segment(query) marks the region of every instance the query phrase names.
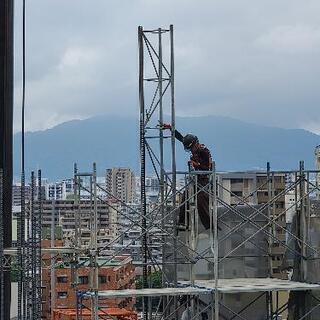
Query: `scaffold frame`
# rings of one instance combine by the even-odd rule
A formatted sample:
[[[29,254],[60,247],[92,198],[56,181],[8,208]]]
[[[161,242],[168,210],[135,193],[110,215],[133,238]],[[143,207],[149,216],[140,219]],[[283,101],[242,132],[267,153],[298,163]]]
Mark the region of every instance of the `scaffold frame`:
[[[320,285],[308,279],[308,262],[320,258],[320,249],[310,243],[311,196],[320,192],[318,182],[311,177],[320,175],[318,170],[306,170],[301,160],[298,170],[282,171],[273,171],[267,162],[266,170],[231,173],[260,175],[264,178],[245,198],[226,186],[220,179],[223,175],[217,169],[214,161],[212,171],[177,171],[175,159],[175,136],[174,62],[173,25],[167,29],[159,28],[150,30],[138,29],[139,56],[139,71],[141,195],[140,202],[141,208],[137,209],[119,199],[97,182],[96,164],[92,168],[92,172],[79,172],[75,164],[74,174],[75,241],[72,247],[54,247],[41,249],[41,222],[42,206],[41,171],[31,173],[31,200],[25,203],[24,174],[21,189],[22,208],[18,226],[18,248],[3,248],[3,225],[0,220],[0,290],[3,295],[3,270],[11,265],[13,261],[18,263],[20,275],[19,279],[18,314],[19,319],[41,319],[41,255],[48,252],[53,260],[64,253],[71,261],[74,281],[72,285],[76,293],[75,315],[77,320],[82,320],[82,310],[93,320],[103,319],[106,315],[99,303],[99,298],[143,297],[142,318],[146,320],[161,319],[167,320],[178,319],[182,310],[190,309],[192,319],[200,319],[202,311],[208,312],[212,320],[229,319],[247,319],[243,314],[260,299],[265,299],[265,320],[278,320],[282,314],[291,313],[294,320],[308,319],[320,306],[320,300],[314,293],[320,290]],[[99,291],[98,278],[99,265],[97,260],[100,255],[106,258],[105,265],[120,254],[136,240],[141,240],[142,261],[136,264],[142,268],[143,288]],[[131,242],[108,255],[101,255],[104,248],[97,247],[97,201],[102,201],[130,222],[129,230],[137,226],[141,232]],[[265,259],[266,271],[264,277],[230,278],[220,277],[220,266],[231,258],[258,258]],[[294,280],[273,278],[273,249],[275,245],[284,249],[286,253],[291,254],[295,263]],[[208,238],[206,247],[198,250],[201,229],[198,212],[198,196],[201,191],[208,195],[210,212],[210,226],[207,230]],[[81,243],[82,220],[80,195],[82,191],[87,191],[91,205],[90,218],[90,248],[84,248]],[[146,175],[150,167],[159,180],[158,202],[152,206],[146,200]],[[248,303],[235,310],[224,300],[224,296],[241,293],[256,293]],[[155,260],[149,247],[154,226],[160,231],[161,239],[162,261]],[[77,270],[85,264],[90,268],[90,288],[84,292],[79,289]],[[183,206],[190,223],[185,231],[185,242],[181,238],[177,226],[177,212]],[[147,282],[151,267],[162,273],[162,288],[154,288]],[[194,270],[199,262],[205,262],[211,269],[210,279],[198,279]],[[139,219],[135,220],[128,214],[118,209],[113,203],[98,195],[98,189],[137,215]],[[283,223],[289,209],[295,209],[297,229],[293,231]],[[289,193],[293,194],[294,200],[289,207],[277,208],[277,201]],[[170,112],[171,135],[165,135],[164,117],[165,102]],[[279,191],[276,185],[277,177],[283,178],[290,174],[294,178]],[[247,244],[258,249],[259,254],[241,255],[238,251]],[[298,292],[305,301],[309,296],[314,303],[303,302],[302,307],[290,305]],[[188,280],[179,280],[178,268],[185,265],[189,268]],[[165,160],[165,140],[170,142],[170,172]],[[149,83],[156,84],[156,89],[151,95],[150,106],[147,100],[146,88]],[[237,244],[223,251],[223,244],[236,235]],[[283,291],[294,295],[281,305],[279,295]],[[263,192],[266,200],[258,205],[251,200],[257,198],[259,192]],[[224,220],[230,213],[239,219],[230,224]],[[199,184],[199,175],[206,175],[209,181],[206,185]],[[185,182],[182,187],[177,187],[177,175],[182,175]],[[266,241],[264,246],[256,242],[256,235],[262,235]],[[244,236],[241,230],[249,225],[251,234]],[[232,205],[224,199],[226,195],[236,201]],[[154,311],[152,306],[153,298],[157,298],[158,304]],[[169,35],[169,46],[163,46],[164,38]],[[116,244],[120,237],[115,237],[107,246]],[[199,298],[203,295],[210,298],[206,304]],[[2,188],[3,174],[0,170],[0,192]],[[284,240],[279,236],[279,231],[289,237]],[[169,54],[164,58],[164,47],[169,49]],[[3,209],[0,197],[0,219]],[[182,194],[186,195],[184,202],[179,199]],[[155,148],[150,141],[155,141],[159,144]],[[295,247],[290,246],[289,240],[294,241]],[[179,303],[181,297],[187,298]],[[156,135],[148,134],[156,131]],[[34,205],[37,197],[38,205]],[[84,184],[84,179],[90,183]],[[152,73],[147,75],[146,70]]]

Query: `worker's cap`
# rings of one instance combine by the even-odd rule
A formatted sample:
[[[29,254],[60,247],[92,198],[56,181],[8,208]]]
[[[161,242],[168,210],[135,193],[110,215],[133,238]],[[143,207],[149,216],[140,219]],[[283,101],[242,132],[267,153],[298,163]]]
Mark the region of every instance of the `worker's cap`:
[[[195,143],[199,143],[198,137],[192,134],[188,134],[183,138],[183,142],[184,148],[185,150],[190,151],[192,147]]]

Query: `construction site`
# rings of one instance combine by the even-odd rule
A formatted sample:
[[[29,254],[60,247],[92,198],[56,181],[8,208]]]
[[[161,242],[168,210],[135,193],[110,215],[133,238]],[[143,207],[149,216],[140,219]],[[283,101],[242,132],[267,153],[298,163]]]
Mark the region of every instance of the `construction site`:
[[[190,166],[183,172],[176,168],[175,106],[174,27],[170,25],[166,28],[145,29],[138,27],[139,70],[137,89],[139,96],[139,116],[140,184],[140,205],[134,207],[117,198],[98,182],[96,164],[89,168],[81,168],[75,163],[73,175],[74,194],[68,205],[73,209],[69,217],[74,225],[74,232],[69,243],[56,236],[57,224],[53,208],[49,234],[45,239],[42,224],[45,201],[42,196],[42,178],[46,168],[30,173],[21,172],[21,212],[17,217],[17,244],[12,246],[11,223],[10,156],[0,163],[0,319],[10,319],[10,279],[13,269],[17,277],[17,316],[13,319],[45,319],[62,320],[83,319],[156,320],[160,319],[265,320],[320,320],[320,150],[316,148],[316,168],[305,168],[302,158],[296,170],[280,171],[272,169],[272,164],[267,162],[264,170],[236,172],[222,172],[214,159],[210,170],[195,170]],[[120,241],[123,231],[114,235],[105,247],[98,243],[101,216],[97,209],[103,205],[107,206],[129,221],[126,231],[139,230],[127,245],[111,248]],[[157,200],[153,203],[147,201],[146,194],[149,189],[145,179],[149,175],[157,176],[159,186]],[[202,194],[208,201],[209,222],[205,225],[198,214]],[[2,150],[10,145],[8,125],[1,124]],[[141,260],[134,259],[126,250],[133,242],[140,248]],[[1,44],[1,59],[5,51],[7,57],[13,54],[10,43]],[[31,180],[31,195],[26,202],[24,188],[26,179]],[[185,228],[181,228],[178,216],[184,214]],[[2,105],[10,105],[10,98],[1,90],[0,94],[9,100]],[[9,69],[1,76],[10,82]],[[10,115],[2,116],[6,124],[10,122]],[[80,195],[86,191],[87,201],[82,201]],[[10,18],[5,30],[9,35]],[[115,203],[119,204],[127,210],[119,210]],[[154,255],[155,250],[160,253],[157,260]],[[154,245],[154,234],[159,242]],[[169,122],[171,131],[165,128]],[[11,154],[8,148],[5,154]],[[83,241],[83,232],[87,234]]]

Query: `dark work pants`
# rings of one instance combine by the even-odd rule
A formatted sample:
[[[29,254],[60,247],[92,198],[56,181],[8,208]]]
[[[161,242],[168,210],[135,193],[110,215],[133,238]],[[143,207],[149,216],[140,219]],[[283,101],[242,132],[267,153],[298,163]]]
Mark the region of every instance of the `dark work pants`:
[[[203,178],[200,180],[199,178],[198,187],[197,202],[198,214],[201,222],[206,230],[210,228],[210,224],[209,203],[209,194],[204,190],[208,190],[208,180],[207,178]],[[182,196],[181,203],[179,211],[179,222],[177,223],[189,226],[189,218],[190,220],[189,214],[187,217],[187,221],[185,221],[185,208],[189,209],[189,203],[185,204],[186,198],[186,194],[187,192],[185,191]],[[203,188],[204,191],[198,191]]]

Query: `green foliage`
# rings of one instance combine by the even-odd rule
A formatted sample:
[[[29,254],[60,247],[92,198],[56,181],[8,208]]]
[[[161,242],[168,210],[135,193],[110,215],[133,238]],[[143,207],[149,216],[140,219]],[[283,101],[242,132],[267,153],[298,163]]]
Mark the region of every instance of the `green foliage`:
[[[151,288],[161,288],[162,284],[162,273],[161,271],[157,271],[148,275],[148,286]],[[142,289],[143,287],[143,278],[142,276],[138,276],[136,280],[136,288],[138,289]]]
[[[148,286],[151,288],[161,288],[162,286],[162,273],[161,271],[157,271],[148,275]],[[136,288],[138,289],[142,289],[143,287],[143,277],[139,275],[136,279]],[[136,301],[136,307],[138,311],[142,311],[142,299],[140,296]],[[156,310],[159,303],[159,298],[153,298],[152,301],[152,310]]]

